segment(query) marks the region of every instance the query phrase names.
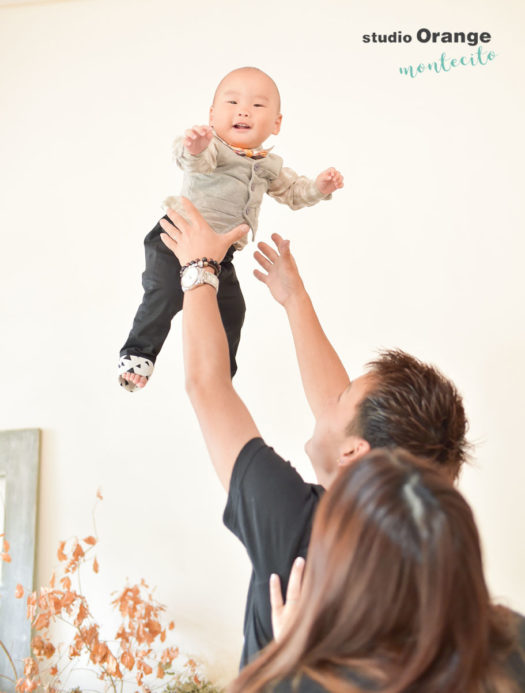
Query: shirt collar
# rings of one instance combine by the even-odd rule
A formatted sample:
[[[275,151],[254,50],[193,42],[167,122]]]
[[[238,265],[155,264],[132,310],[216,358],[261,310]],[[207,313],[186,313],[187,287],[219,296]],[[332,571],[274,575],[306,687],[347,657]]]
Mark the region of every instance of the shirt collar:
[[[270,153],[273,148],[273,146],[267,149],[262,148],[250,149],[236,147],[230,144],[224,140],[214,131],[215,136],[224,144],[237,154],[240,156],[245,156],[249,158],[259,159],[264,158]]]

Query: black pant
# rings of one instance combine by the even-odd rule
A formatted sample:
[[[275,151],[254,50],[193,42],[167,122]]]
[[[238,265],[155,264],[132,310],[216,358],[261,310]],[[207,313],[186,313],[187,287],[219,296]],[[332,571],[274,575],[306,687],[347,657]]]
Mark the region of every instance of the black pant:
[[[131,331],[119,355],[133,355],[145,357],[154,362],[164,343],[170,329],[172,319],[176,313],[182,309],[183,295],[180,279],[180,263],[174,254],[165,246],[160,237],[163,231],[159,222],[146,237],[144,242],[146,263],[142,279],[144,295],[135,317]],[[231,377],[235,374],[237,367],[235,358],[239,343],[246,308],[243,296],[232,261],[234,250],[232,245],[221,264],[222,268],[219,279],[218,304],[229,347]]]

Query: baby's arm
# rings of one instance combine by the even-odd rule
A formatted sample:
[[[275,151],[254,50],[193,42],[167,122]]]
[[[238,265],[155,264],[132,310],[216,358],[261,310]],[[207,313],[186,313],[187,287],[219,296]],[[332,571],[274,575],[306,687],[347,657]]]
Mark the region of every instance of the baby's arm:
[[[173,152],[174,158],[181,169],[187,172],[194,173],[211,173],[215,170],[217,163],[217,149],[213,137],[213,130],[208,126],[194,126],[193,128],[186,130],[185,135],[176,139],[173,146]]]
[[[300,209],[306,206],[311,206],[323,199],[328,199],[335,190],[343,187],[343,177],[340,172],[333,168],[328,169],[317,176],[315,181],[304,176],[300,176],[291,169],[283,167],[278,177],[269,183],[268,190],[269,195],[294,210]]]

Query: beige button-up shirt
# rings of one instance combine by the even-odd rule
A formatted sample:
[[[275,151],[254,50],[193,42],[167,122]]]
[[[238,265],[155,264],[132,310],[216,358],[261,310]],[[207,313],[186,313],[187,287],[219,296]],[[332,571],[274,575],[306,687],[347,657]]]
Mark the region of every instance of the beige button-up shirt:
[[[282,158],[272,153],[261,159],[255,159],[240,155],[215,135],[209,145],[201,154],[194,156],[185,151],[182,137],[176,139],[173,148],[175,160],[184,173],[181,195],[190,199],[213,229],[218,233],[225,233],[240,224],[247,223],[252,230],[252,238],[255,238],[261,202],[264,192],[294,210],[313,205],[323,199],[330,199],[331,195],[325,196],[320,193],[313,180],[299,175],[289,168],[284,167]],[[164,201],[164,206],[173,208],[183,215],[183,209],[179,197],[171,196]],[[245,237],[235,244],[239,250],[248,243]]]

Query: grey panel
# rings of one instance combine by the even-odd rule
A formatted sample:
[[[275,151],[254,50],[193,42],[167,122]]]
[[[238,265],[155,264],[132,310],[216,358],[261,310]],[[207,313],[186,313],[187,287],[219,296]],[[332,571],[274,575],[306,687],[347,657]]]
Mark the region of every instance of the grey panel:
[[[21,583],[25,590],[34,590],[35,554],[35,536],[37,511],[40,432],[37,428],[24,430],[0,432],[0,476],[5,477],[5,505],[0,507],[0,513],[4,513],[4,527],[5,537],[10,543],[11,563],[3,563],[0,590],[0,639],[10,652],[20,676],[23,670],[22,660],[30,655],[31,626],[26,617],[26,598],[16,599],[14,595],[16,584]],[[3,676],[14,677],[13,670],[4,652],[0,648],[0,690],[9,693],[15,690]]]

